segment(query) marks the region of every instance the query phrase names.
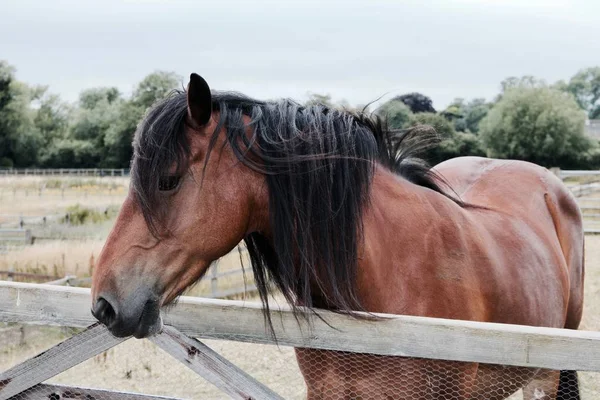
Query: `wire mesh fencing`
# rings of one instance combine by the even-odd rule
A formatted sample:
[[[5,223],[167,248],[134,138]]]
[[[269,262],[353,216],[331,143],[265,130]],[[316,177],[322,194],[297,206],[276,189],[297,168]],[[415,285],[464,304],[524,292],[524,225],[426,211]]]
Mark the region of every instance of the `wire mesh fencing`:
[[[297,354],[291,347],[244,343],[233,340],[203,340],[209,347],[285,399],[405,399],[527,399],[590,400],[600,398],[600,380],[597,373],[589,372],[569,373],[541,369],[434,360],[308,349],[300,349]],[[162,398],[195,399],[225,399],[230,397],[208,382],[150,341],[130,339],[96,355],[30,389],[15,395],[13,399],[121,399]],[[40,354],[83,330],[71,328],[47,327],[12,324],[0,328],[0,371],[5,371]],[[100,350],[107,340],[102,339],[95,343],[91,351]],[[67,357],[70,350],[62,348],[63,354]],[[82,344],[74,340],[73,347]],[[0,382],[0,399],[2,386],[7,384]],[[54,368],[50,362],[47,368]]]

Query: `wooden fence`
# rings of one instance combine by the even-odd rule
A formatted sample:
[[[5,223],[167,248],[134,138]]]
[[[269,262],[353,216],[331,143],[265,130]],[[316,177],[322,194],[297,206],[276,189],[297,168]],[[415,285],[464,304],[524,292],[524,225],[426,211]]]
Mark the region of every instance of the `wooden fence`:
[[[163,312],[163,320],[166,325],[162,333],[149,339],[234,398],[279,399],[277,395],[191,337],[232,340],[246,342],[386,355],[486,363],[558,370],[600,371],[600,332],[579,331],[514,325],[380,314],[380,321],[358,320],[342,315],[325,311],[319,311],[320,318],[310,317],[310,326],[302,319],[298,320],[287,306],[272,309],[276,341],[269,333],[265,326],[260,304],[243,302],[182,297],[177,305]],[[0,321],[72,327],[93,327],[42,354],[0,374],[0,400],[4,400],[118,344],[125,340],[114,338],[103,326],[97,325],[89,310],[91,302],[89,290],[56,286],[0,282]],[[202,357],[190,357],[191,352]]]
[[[8,229],[2,228],[0,231],[0,242],[8,242],[20,244],[33,244],[33,237],[30,229]]]

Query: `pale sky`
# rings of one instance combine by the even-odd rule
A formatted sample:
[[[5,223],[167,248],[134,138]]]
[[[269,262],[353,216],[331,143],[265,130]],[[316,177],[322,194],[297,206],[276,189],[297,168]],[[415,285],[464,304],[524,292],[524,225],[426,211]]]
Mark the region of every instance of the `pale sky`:
[[[500,81],[509,76],[533,75],[551,82],[569,78],[582,68],[600,65],[600,0],[378,0],[346,1],[188,0],[0,0],[0,57],[16,67],[18,79],[34,84],[44,84],[67,100],[74,101],[82,89],[98,86],[116,86],[126,95],[147,74],[157,69],[173,71],[187,79],[192,71],[201,74],[213,89],[235,90],[261,99],[287,97],[303,100],[308,92],[329,93],[337,100],[345,99],[353,104],[366,103],[388,93],[388,97],[416,90],[431,97],[436,108],[442,109],[455,97],[492,99],[498,92]]]

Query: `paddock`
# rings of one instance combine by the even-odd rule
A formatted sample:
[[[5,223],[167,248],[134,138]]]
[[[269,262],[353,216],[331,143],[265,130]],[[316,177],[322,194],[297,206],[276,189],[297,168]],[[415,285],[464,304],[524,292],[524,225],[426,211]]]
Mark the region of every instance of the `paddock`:
[[[599,300],[600,290],[600,236],[589,235],[600,232],[600,199],[598,195],[600,175],[594,171],[557,171],[558,175],[570,186],[584,214],[587,247],[586,252],[587,278],[584,320],[580,331],[515,326],[401,316],[386,316],[379,322],[358,321],[323,311],[326,322],[313,318],[311,327],[297,321],[283,303],[273,311],[277,341],[268,334],[259,303],[184,297],[165,314],[164,321],[167,327],[161,335],[150,340],[116,340],[100,326],[85,330],[96,322],[89,312],[89,289],[54,286],[58,284],[81,284],[83,278],[68,276],[46,276],[39,281],[56,284],[51,286],[12,282],[0,282],[0,399],[51,399],[74,398],[99,399],[173,399],[272,398],[305,399],[304,383],[296,362],[293,347],[302,347],[425,359],[467,361],[538,368],[579,370],[582,398],[588,400],[600,398],[600,332]],[[224,290],[215,290],[217,281],[233,275],[237,269],[222,269],[208,271],[204,296],[224,297],[232,294]],[[180,343],[192,345],[204,359],[218,362],[219,368],[211,370],[214,364],[189,367],[188,353]],[[544,399],[542,392],[533,392],[529,398],[520,391],[509,399]],[[50,192],[37,190],[34,196],[47,198]],[[192,338],[199,338],[208,348],[196,344]],[[33,220],[25,220],[33,229],[37,229]],[[54,346],[65,341],[66,345],[53,350]],[[63,201],[61,194],[57,192],[56,199]],[[250,291],[254,287],[248,286],[241,291]],[[45,358],[35,356],[44,352]]]

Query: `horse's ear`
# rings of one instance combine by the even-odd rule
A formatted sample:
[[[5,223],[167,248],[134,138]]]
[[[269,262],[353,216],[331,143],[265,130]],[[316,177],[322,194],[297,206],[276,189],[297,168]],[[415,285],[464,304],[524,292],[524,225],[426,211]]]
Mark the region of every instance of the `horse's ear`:
[[[190,81],[188,85],[187,94],[188,113],[190,118],[199,126],[204,126],[209,122],[212,111],[212,103],[210,89],[207,83],[202,77],[195,73],[190,74]]]

